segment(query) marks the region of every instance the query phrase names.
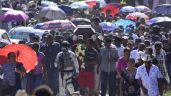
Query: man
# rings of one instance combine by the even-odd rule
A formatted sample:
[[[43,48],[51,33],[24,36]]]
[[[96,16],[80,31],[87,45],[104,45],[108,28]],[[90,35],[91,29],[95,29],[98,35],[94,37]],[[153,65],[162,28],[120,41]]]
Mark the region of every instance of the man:
[[[150,55],[147,55],[147,54],[142,58],[144,62],[144,64],[139,67],[138,66],[137,72],[135,78],[136,79],[137,79],[144,94],[143,96],[147,96],[145,95],[152,96],[158,96],[160,94],[162,96],[162,77],[163,79],[161,72],[160,73],[159,68],[151,63],[151,59]]]
[[[60,70],[61,72],[62,84],[66,89],[66,91],[67,89],[69,93],[68,94],[70,94],[74,92],[76,92],[74,91],[78,89],[74,88],[76,89],[69,88],[69,86],[72,82],[73,87],[77,87],[74,85],[76,84],[75,81],[74,81],[77,76],[78,76],[79,72],[79,66],[76,54],[73,52],[69,50],[69,43],[67,41],[63,41],[61,45],[61,50],[62,50],[61,52],[57,54],[55,61],[54,66]],[[67,94],[65,95],[69,96]]]
[[[86,44],[85,57],[84,55],[85,68],[81,70],[83,71],[80,72],[79,79],[79,84],[81,88],[81,92],[82,90],[85,91],[84,90],[88,91],[87,95],[90,96],[94,96],[93,92],[95,87],[95,72],[94,74],[95,68],[96,63],[97,65],[98,54],[97,50],[93,47],[94,43],[93,39],[89,38],[89,40],[88,38]],[[83,91],[83,94],[81,95],[85,95]],[[86,90],[87,89],[89,90]]]
[[[123,50],[124,52],[124,47],[122,45],[122,39],[119,37],[115,37],[115,39],[114,43],[118,52],[119,57],[121,57],[125,54],[124,53]]]
[[[54,65],[55,59],[57,55],[60,51],[60,44],[56,42],[54,42],[54,38],[53,35],[49,34],[46,36],[46,43],[44,46],[43,44],[40,50],[41,51],[45,54],[45,69],[44,69],[47,75],[46,82],[47,80],[47,83],[53,91],[55,95],[59,92],[59,75],[58,77],[59,73],[57,67],[56,69]]]
[[[104,41],[104,43],[105,47],[100,50],[99,57],[99,63],[101,74],[101,96],[106,96],[107,87],[107,83],[109,87],[109,96],[115,96],[115,81],[117,72],[116,72],[115,68],[116,64],[115,66],[117,60],[119,56],[118,55],[118,51],[115,49],[111,48],[111,46],[112,40],[110,38],[106,38]]]

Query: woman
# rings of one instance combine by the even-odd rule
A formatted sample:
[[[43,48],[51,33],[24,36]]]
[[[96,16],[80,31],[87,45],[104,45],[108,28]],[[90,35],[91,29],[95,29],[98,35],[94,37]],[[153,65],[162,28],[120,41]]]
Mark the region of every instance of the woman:
[[[135,65],[135,60],[132,58],[130,58],[128,62],[128,67],[121,73],[122,81],[121,79],[123,86],[122,84],[123,96],[139,96],[139,92],[140,92],[137,80],[135,78],[136,72],[136,68],[134,67]]]
[[[16,59],[16,54],[14,52],[10,52],[9,54],[8,52],[8,62],[2,66],[2,68],[4,76],[3,81],[4,85],[3,96],[10,95],[10,96],[14,96],[18,89],[21,89],[21,77],[23,77],[26,71],[25,70],[22,64],[22,63],[17,62]]]

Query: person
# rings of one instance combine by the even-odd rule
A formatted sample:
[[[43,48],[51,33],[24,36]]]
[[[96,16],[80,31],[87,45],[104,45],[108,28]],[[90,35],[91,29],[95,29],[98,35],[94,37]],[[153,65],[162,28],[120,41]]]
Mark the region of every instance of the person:
[[[115,95],[115,91],[114,91],[116,87],[115,86],[115,81],[116,77],[115,79],[117,73],[115,69],[116,63],[117,60],[119,56],[118,57],[118,53],[116,49],[112,48],[111,47],[112,40],[109,38],[105,38],[104,43],[105,47],[100,49],[99,58],[99,64],[101,75],[101,79],[100,77],[101,83],[101,96],[106,96],[107,86],[109,86],[109,96],[113,96]]]
[[[163,95],[162,88],[162,83],[163,77],[158,67],[152,64],[151,61],[151,56],[147,54],[143,57],[144,64],[139,67],[138,66],[137,72],[135,78],[136,79],[138,80],[140,86],[142,91],[143,91],[144,95],[153,96],[158,96],[160,94],[161,96]]]
[[[16,60],[17,56],[16,53],[12,52],[9,52],[7,56],[8,58],[8,62],[2,66],[2,70],[4,75],[3,79],[4,85],[7,87],[1,92],[3,92],[3,96],[10,95],[10,96],[14,96],[18,89],[21,89],[21,77],[23,77],[25,73],[26,72],[24,67],[23,67],[22,63],[17,62]]]
[[[76,83],[76,79],[79,73],[79,66],[76,54],[69,49],[70,48],[69,43],[68,41],[63,41],[61,45],[61,49],[62,51],[57,54],[54,64],[54,66],[60,70],[61,74],[62,82],[62,87],[63,85],[66,89],[66,93],[65,94],[67,95],[73,93],[71,92],[75,92],[77,86]],[[71,84],[73,88],[70,88],[70,86]]]
[[[53,91],[55,95],[59,92],[59,71],[54,65],[55,59],[57,55],[60,51],[60,44],[58,42],[54,42],[54,38],[53,35],[49,34],[47,35],[46,36],[46,44],[42,45],[42,48],[41,46],[40,51],[44,53],[45,55],[45,71],[47,75],[46,81],[47,83]]]
[[[34,90],[33,95],[34,96],[54,96],[53,91],[50,89],[51,88],[46,85],[42,85],[38,87]]]
[[[124,47],[122,45],[122,39],[119,37],[115,37],[114,43],[116,47],[116,48],[118,51],[119,58],[120,56],[121,58],[124,54]]]
[[[96,63],[97,65],[98,54],[97,50],[93,47],[94,43],[93,39],[89,38],[88,40],[87,38],[86,47],[84,60],[85,64],[85,69],[83,69],[80,73],[78,78],[80,87],[81,88],[81,92],[82,90],[84,91],[85,89],[88,93],[87,94],[88,96],[92,96],[94,95],[93,93],[95,86],[95,72],[94,74],[95,68]],[[84,95],[84,92],[83,92],[80,93],[83,93],[84,96],[86,93]],[[89,90],[86,90],[87,89]]]
[[[39,51],[39,44],[38,43],[34,43],[30,46],[32,46],[32,48],[36,53],[38,58],[37,59],[37,64],[34,70],[33,71],[33,75],[34,79],[33,77],[34,82],[34,86],[33,84],[34,89],[39,86],[43,84],[44,82],[44,77],[43,77],[44,75],[46,79],[47,77],[46,78],[47,73],[46,75],[43,70],[44,70],[45,63],[44,54],[43,53]]]
[[[121,80],[122,84],[123,96],[139,96],[140,94],[139,95],[140,91],[140,90],[137,80],[135,79],[136,71],[135,64],[135,60],[133,58],[129,58],[128,63],[128,67],[126,68],[125,69],[121,74],[122,79]]]

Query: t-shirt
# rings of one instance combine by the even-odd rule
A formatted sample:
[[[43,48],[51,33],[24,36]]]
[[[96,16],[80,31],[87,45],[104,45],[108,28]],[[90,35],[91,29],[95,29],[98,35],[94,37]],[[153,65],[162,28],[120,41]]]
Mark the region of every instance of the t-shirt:
[[[98,56],[98,53],[96,49],[94,48],[90,48],[92,49],[86,49],[85,51],[85,55],[84,59],[85,63],[85,70],[92,71],[94,71],[94,65],[96,64],[90,64],[90,62],[95,62]]]

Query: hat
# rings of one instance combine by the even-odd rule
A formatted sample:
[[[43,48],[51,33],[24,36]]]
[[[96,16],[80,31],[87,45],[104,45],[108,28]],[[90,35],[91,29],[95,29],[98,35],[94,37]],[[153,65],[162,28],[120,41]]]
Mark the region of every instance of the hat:
[[[142,60],[145,61],[151,61],[152,59],[150,55],[144,55],[144,57],[142,57]]]
[[[79,39],[83,39],[83,35],[78,35],[77,39],[78,38]]]

